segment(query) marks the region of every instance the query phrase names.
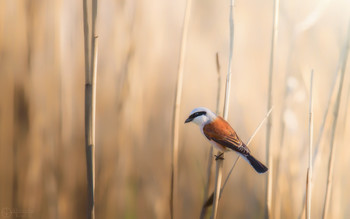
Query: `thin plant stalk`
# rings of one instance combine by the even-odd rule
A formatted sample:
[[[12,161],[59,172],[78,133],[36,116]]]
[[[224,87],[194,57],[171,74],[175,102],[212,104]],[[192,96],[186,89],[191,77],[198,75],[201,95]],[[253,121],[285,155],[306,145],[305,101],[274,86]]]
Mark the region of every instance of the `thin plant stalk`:
[[[204,199],[203,197],[204,203],[201,212],[200,219],[204,219],[206,212],[205,201],[207,200],[209,192],[210,182],[212,165],[213,151],[213,147],[209,147],[209,155],[207,167],[207,177],[205,186],[204,191]],[[218,83],[217,92],[217,97],[216,110],[216,114],[219,115],[220,102],[221,90],[221,76],[220,72],[221,66],[220,67],[219,56],[217,52],[216,54],[216,60],[217,80],[217,85]]]
[[[344,78],[346,67],[348,54],[350,39],[350,21],[349,24],[347,38],[347,42],[345,48],[345,54],[344,61],[341,68],[340,82],[339,86],[333,114],[334,118],[333,119],[331,135],[331,140],[330,145],[331,151],[329,156],[328,165],[327,183],[326,190],[325,198],[324,202],[322,218],[324,219],[326,218],[328,214],[329,204],[330,204],[331,192],[333,181],[332,179],[334,170],[334,162],[335,156],[336,144],[334,144],[336,129],[340,105],[341,96],[342,92]]]
[[[305,189],[306,193],[304,194],[306,194],[305,199],[306,200],[305,203],[305,208],[304,206],[305,212],[304,210],[305,214],[305,219],[309,218],[308,217],[308,200],[309,200],[308,198],[310,194],[308,193],[309,185],[309,168],[308,166],[306,173],[306,185]]]
[[[269,171],[267,174],[266,191],[265,204],[266,202],[265,214],[265,218],[272,218],[272,197],[273,165],[273,161],[271,145],[270,139],[271,140],[272,117],[268,117],[267,125],[266,138],[266,154],[267,166],[269,167]],[[277,43],[279,8],[279,0],[274,0],[274,13],[273,17],[272,36],[271,42],[270,61],[269,69],[268,84],[268,91],[267,110],[271,109],[272,105],[272,97],[273,77],[274,57],[275,47]]]
[[[226,80],[225,95],[224,108],[223,113],[223,117],[226,121],[228,117],[229,100],[230,96],[231,78],[232,61],[233,51],[234,30],[233,13],[234,0],[230,0],[230,13],[229,17],[230,31],[230,37],[229,54],[229,58],[227,74]],[[215,186],[214,189],[213,206],[211,218],[215,219],[217,215],[218,204],[219,200],[221,183],[222,179],[223,159],[217,159],[216,162]],[[216,156],[220,156],[221,151],[220,153],[219,151]],[[223,154],[221,158],[224,158]]]
[[[178,156],[179,134],[179,128],[180,106],[181,102],[183,79],[183,75],[185,58],[187,43],[187,37],[188,33],[189,21],[191,9],[191,4],[192,0],[187,0],[182,29],[182,34],[180,50],[178,70],[177,85],[175,95],[175,100],[174,104],[172,134],[173,132],[172,139],[172,155],[171,168],[170,201],[170,215],[172,219],[174,218],[174,203],[176,199],[176,187],[178,167]]]
[[[88,12],[88,8],[87,1],[83,0],[83,9],[84,31],[84,38],[85,66],[85,140],[87,172],[88,192],[88,212],[87,217],[93,219],[95,218],[95,137],[96,105],[96,83],[97,69],[98,45],[96,31],[97,7],[97,0],[92,0],[91,15],[92,20],[91,25],[91,36],[89,32]],[[89,48],[89,42],[91,39],[91,45]]]
[[[204,191],[204,199],[203,197],[204,202],[202,203],[204,203],[201,210],[200,219],[204,219],[206,212],[207,209],[205,205],[206,201],[208,197],[210,184],[211,172],[212,165],[213,151],[213,147],[211,146],[209,150],[209,157],[207,167],[207,177],[205,186]]]
[[[336,85],[339,69],[337,68],[331,88],[329,94],[325,111],[323,115],[323,119],[318,133],[319,133],[315,144],[315,148],[313,153],[313,157],[312,166],[314,170],[318,162],[316,161],[320,158],[319,154],[321,154],[321,149],[320,151],[321,146],[320,146],[324,131],[325,125],[326,122],[329,114],[329,109],[332,104],[332,97],[336,87],[335,85]],[[301,212],[299,214],[299,219],[305,214],[305,210],[306,204],[305,206],[306,198],[306,194],[304,193],[303,195],[302,208]],[[316,171],[313,175],[314,178],[315,176],[317,172]]]
[[[85,78],[90,80],[90,64],[89,66],[90,60],[90,51],[89,44],[90,40],[89,30],[88,13],[88,9],[87,0],[83,0],[83,16],[84,34],[84,49],[85,67]]]
[[[219,199],[220,189],[222,178],[222,172],[223,164],[223,160],[219,159],[217,160],[216,161],[216,166],[215,183],[213,201],[213,208],[212,212],[211,219],[215,219],[217,215],[217,211]],[[217,156],[219,156],[221,152],[219,152],[218,151]],[[223,155],[220,156],[223,157]]]
[[[311,218],[311,211],[312,191],[312,179],[313,167],[312,169],[313,163],[312,159],[313,149],[313,100],[313,70],[311,71],[310,82],[310,92],[309,111],[309,164],[307,172],[307,184],[306,191],[307,196],[306,203],[306,218],[309,219]]]
[[[217,99],[216,110],[216,114],[219,115],[220,113],[220,105],[221,89],[221,68],[220,64],[219,55],[220,54],[216,53],[216,60],[217,76],[217,82],[218,86],[217,91]]]
[[[235,1],[231,0],[230,7],[230,17],[229,21],[230,25],[230,37],[229,54],[229,58],[227,76],[226,80],[225,97],[223,115],[223,117],[226,121],[228,117],[229,102],[231,85],[232,66],[233,48],[234,32],[233,13],[234,2]]]

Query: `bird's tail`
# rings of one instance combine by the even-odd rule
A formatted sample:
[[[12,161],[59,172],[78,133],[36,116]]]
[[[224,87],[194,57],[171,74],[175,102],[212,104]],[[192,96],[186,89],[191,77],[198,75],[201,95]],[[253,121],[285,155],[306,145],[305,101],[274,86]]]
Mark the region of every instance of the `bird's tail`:
[[[253,168],[254,168],[259,174],[264,173],[269,169],[266,166],[252,156],[252,155],[249,154],[245,156],[245,157]]]

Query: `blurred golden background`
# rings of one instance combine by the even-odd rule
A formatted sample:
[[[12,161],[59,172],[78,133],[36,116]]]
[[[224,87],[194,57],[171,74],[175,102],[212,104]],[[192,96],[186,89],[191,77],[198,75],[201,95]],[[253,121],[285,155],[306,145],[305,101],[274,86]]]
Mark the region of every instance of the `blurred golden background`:
[[[26,218],[86,218],[87,192],[84,134],[84,89],[85,81],[82,1],[55,0],[49,1],[0,0],[0,202],[1,218],[8,218],[3,209],[30,211]],[[96,218],[169,218],[171,142],[171,127],[183,17],[185,9],[185,1],[150,1],[99,0],[97,28],[99,44],[97,83],[96,144]],[[314,143],[318,140],[325,111],[330,106],[321,141],[319,157],[314,169],[312,211],[313,218],[320,218],[322,214],[330,149],[330,140],[335,98],[339,84],[339,71],[340,61],[346,52],[347,31],[350,15],[350,2],[346,0],[281,1],[274,70],[272,145],[275,164],[275,174],[273,184],[273,206],[274,218],[297,218],[301,215],[308,157],[308,125],[309,79],[310,71],[314,68]],[[247,141],[267,112],[267,92],[273,8],[273,1],[246,0],[234,2],[234,47],[229,121],[243,141]],[[228,58],[229,36],[229,1],[206,1],[193,1],[186,54],[181,112],[181,120],[185,120],[191,110],[199,106],[205,106],[215,111],[217,88],[215,56],[217,52],[220,58],[223,94]],[[185,125],[181,122],[179,161],[178,198],[175,209],[177,218],[198,218],[202,206],[209,147],[195,125]],[[257,175],[247,163],[241,161],[235,168],[220,202],[217,218],[263,218],[266,175]],[[329,218],[350,218],[350,176],[347,171],[350,166],[350,129],[349,114],[350,71],[346,70],[335,139],[336,153]],[[265,163],[265,124],[250,146],[254,156]],[[237,155],[229,152],[224,161],[224,178]]]

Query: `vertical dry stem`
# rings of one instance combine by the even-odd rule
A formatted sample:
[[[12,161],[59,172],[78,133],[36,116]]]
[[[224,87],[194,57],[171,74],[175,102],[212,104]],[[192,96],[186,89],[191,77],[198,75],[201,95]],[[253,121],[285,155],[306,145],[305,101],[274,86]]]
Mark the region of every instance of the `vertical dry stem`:
[[[202,209],[201,210],[200,219],[204,219],[206,212],[206,208],[205,204],[208,197],[210,184],[211,172],[212,165],[213,151],[213,147],[210,147],[209,151],[209,155],[207,167],[207,177],[205,186],[204,191],[204,196],[203,200],[204,200]],[[218,83],[217,92],[217,97],[216,110],[216,114],[219,115],[220,102],[221,86],[221,80],[220,67],[219,56],[217,52],[216,54],[216,58],[217,78],[217,85]]]
[[[217,215],[218,201],[219,201],[220,189],[222,178],[222,174],[223,160],[220,159],[216,160],[216,166],[215,183],[213,201],[213,208],[212,212],[211,219],[215,219]],[[220,152],[219,151],[217,155],[219,156]],[[221,155],[222,157],[224,156],[222,155]]]
[[[221,68],[220,64],[219,55],[220,54],[216,53],[216,60],[217,74],[218,78],[217,76],[217,82],[218,86],[217,91],[217,97],[216,114],[219,115],[220,113],[220,105],[221,89]]]
[[[228,116],[229,100],[230,95],[231,73],[232,60],[233,52],[233,48],[234,30],[233,15],[233,11],[234,1],[232,0],[230,2],[230,14],[229,18],[230,30],[230,39],[229,58],[227,76],[226,80],[225,97],[223,116],[226,121]],[[214,219],[216,218],[218,205],[220,194],[220,190],[222,178],[223,159],[217,159],[216,162],[216,166],[215,185],[214,189],[213,208],[211,218]],[[218,152],[218,157],[220,154],[220,152]]]
[[[173,118],[173,126],[172,134],[173,132],[172,141],[172,159],[171,168],[170,203],[170,215],[172,219],[174,218],[174,202],[176,193],[176,189],[178,161],[178,155],[179,133],[179,123],[180,109],[182,90],[183,79],[183,75],[185,56],[185,52],[186,48],[189,22],[191,5],[192,0],[187,0],[184,18],[183,25],[180,51],[178,71],[177,85],[175,95],[174,109]]]
[[[85,78],[86,80],[89,79],[90,75],[90,71],[89,62],[90,58],[89,39],[90,39],[89,32],[88,12],[88,9],[87,0],[83,0],[83,16],[84,34],[84,49],[85,67]]]
[[[272,190],[273,168],[273,161],[271,145],[270,141],[271,135],[272,117],[269,117],[267,122],[266,141],[266,154],[267,166],[269,167],[269,171],[267,175],[266,190],[266,198],[265,196],[266,203],[265,214],[265,218],[272,218],[272,211],[271,207],[272,199]],[[271,41],[270,62],[269,70],[268,95],[268,99],[267,110],[271,109],[272,105],[272,98],[273,76],[274,53],[277,40],[278,28],[279,3],[279,0],[274,0],[274,14],[273,18],[272,37]]]
[[[323,211],[322,217],[323,219],[327,217],[331,195],[332,184],[332,180],[334,168],[334,162],[336,146],[334,143],[336,128],[339,110],[341,96],[344,78],[346,67],[348,55],[349,46],[350,38],[350,26],[349,24],[348,29],[347,40],[345,48],[345,56],[342,64],[341,71],[341,75],[340,82],[337,95],[335,106],[333,114],[334,118],[333,119],[331,135],[331,140],[330,144],[331,150],[328,162],[328,169],[327,182],[325,198],[324,202]]]
[[[95,218],[95,125],[96,103],[96,86],[97,64],[97,59],[98,55],[97,51],[98,45],[96,33],[97,4],[97,0],[92,0],[92,17],[92,26],[91,37],[89,33],[88,10],[87,1],[85,0],[83,2],[84,30],[85,72],[85,132],[86,156],[87,170],[88,192],[88,218]],[[91,46],[89,49],[89,40],[91,40]]]
[[[310,92],[309,111],[309,164],[307,172],[307,185],[306,189],[307,189],[306,195],[307,193],[306,210],[306,218],[309,219],[311,218],[311,207],[312,187],[312,175],[313,171],[312,164],[313,164],[312,160],[313,148],[312,150],[313,142],[313,70],[311,71],[310,82]]]

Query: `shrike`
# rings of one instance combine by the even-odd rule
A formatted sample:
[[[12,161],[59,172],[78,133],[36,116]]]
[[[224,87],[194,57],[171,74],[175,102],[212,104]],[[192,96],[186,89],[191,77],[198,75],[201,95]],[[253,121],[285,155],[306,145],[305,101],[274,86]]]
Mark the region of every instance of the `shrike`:
[[[186,119],[185,123],[193,122],[199,126],[202,133],[209,141],[210,143],[222,153],[215,159],[222,159],[222,154],[230,149],[234,151],[240,155],[244,159],[259,173],[265,173],[268,169],[266,166],[257,160],[251,155],[250,151],[247,146],[243,143],[234,130],[222,117],[216,116],[213,112],[208,109],[203,107],[199,107],[194,109],[190,114],[190,116]]]

